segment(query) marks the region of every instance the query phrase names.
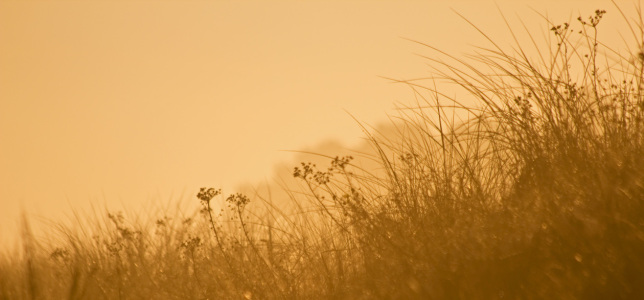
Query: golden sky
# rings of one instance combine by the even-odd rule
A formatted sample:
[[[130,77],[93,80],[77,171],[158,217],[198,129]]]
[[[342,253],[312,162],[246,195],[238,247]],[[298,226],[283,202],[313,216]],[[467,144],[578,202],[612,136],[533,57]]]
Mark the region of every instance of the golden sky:
[[[597,8],[607,9],[605,30],[615,32],[622,19],[609,1],[244,1],[114,1],[0,1],[0,243],[12,235],[22,208],[34,216],[57,219],[75,209],[116,204],[129,207],[180,198],[183,192],[190,200],[201,186],[221,187],[229,193],[239,184],[270,178],[274,164],[292,159],[291,153],[279,151],[302,149],[332,139],[350,147],[360,142],[361,129],[348,113],[368,124],[386,122],[396,103],[407,103],[414,99],[406,86],[392,84],[380,77],[411,78],[429,75],[426,61],[414,53],[428,54],[428,50],[403,38],[422,41],[455,54],[471,51],[471,45],[486,45],[480,35],[452,11],[458,11],[483,29],[510,45],[506,26],[498,11],[499,7],[512,22],[521,20],[539,36],[547,34],[546,24],[532,9],[560,22],[591,14]],[[624,7],[633,8],[632,2],[624,1]]]

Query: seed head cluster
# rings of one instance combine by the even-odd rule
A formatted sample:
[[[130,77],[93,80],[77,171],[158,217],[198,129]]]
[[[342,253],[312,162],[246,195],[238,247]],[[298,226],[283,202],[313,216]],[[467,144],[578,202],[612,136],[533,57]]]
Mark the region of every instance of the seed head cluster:
[[[221,194],[221,189],[215,190],[217,189],[212,188],[208,188],[202,187],[197,195],[197,196],[201,201],[205,203],[210,203],[211,199],[220,194]]]

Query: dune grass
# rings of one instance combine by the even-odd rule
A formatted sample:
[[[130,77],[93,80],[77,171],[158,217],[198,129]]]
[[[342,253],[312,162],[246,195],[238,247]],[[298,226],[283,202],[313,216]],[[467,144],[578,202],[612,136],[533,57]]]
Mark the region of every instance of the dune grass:
[[[329,157],[329,166],[319,167],[307,162],[294,168],[293,176],[301,185],[290,189],[287,199],[237,194],[226,196],[214,188],[202,188],[194,199],[202,204],[202,210],[186,215],[159,216],[155,223],[136,223],[116,212],[97,220],[92,231],[61,226],[56,242],[35,240],[25,222],[22,251],[3,256],[0,262],[0,299],[644,299],[644,23],[630,22],[636,47],[620,52],[596,39],[604,11],[598,10],[590,17],[563,24],[550,24],[552,42],[541,44],[528,34],[534,44],[507,51],[490,40],[492,48],[480,48],[475,56],[458,58],[426,44],[435,76],[429,82],[405,81],[417,96],[415,105],[401,108],[394,137],[365,129],[380,169],[370,172],[360,169],[351,157]],[[456,98],[447,95],[431,83],[449,81],[467,93]],[[527,48],[538,49],[536,56],[527,56]]]

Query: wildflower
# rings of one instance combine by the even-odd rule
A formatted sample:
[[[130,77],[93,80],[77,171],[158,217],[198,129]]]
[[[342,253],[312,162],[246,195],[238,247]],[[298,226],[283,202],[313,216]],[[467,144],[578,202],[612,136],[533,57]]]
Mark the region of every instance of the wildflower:
[[[329,181],[330,183],[330,177],[333,175],[329,172],[325,172],[317,171],[314,176],[315,181],[319,184],[323,185],[328,183]]]
[[[246,196],[240,193],[235,193],[237,194],[232,194],[225,200],[228,202],[240,208],[242,208],[251,201],[250,200],[247,196]]]
[[[306,164],[302,162],[302,164],[301,162],[302,168],[296,167],[294,169],[293,176],[296,178],[300,178],[306,180],[310,177],[308,176],[313,174],[316,166],[310,162]]]
[[[217,195],[221,194],[221,189],[217,190],[213,189],[215,188],[211,188],[205,189],[207,188],[202,187],[197,195],[198,198],[205,203],[209,203],[213,197],[217,196]]]
[[[332,167],[336,169],[340,169],[344,170],[345,166],[350,163],[351,160],[353,160],[353,158],[352,156],[348,156],[340,157],[336,156],[332,161]]]

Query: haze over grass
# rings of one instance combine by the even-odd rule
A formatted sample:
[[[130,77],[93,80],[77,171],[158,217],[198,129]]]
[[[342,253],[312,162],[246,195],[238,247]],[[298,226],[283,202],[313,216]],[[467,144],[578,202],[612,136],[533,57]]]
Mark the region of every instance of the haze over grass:
[[[644,297],[644,120],[644,25],[639,14],[631,25],[634,48],[619,50],[596,39],[604,11],[599,10],[570,24],[550,24],[550,43],[531,37],[534,43],[509,49],[498,47],[490,36],[491,48],[479,48],[473,57],[456,57],[427,45],[429,61],[435,76],[426,81],[399,81],[410,86],[417,97],[414,104],[402,109],[391,134],[381,134],[376,130],[365,130],[372,147],[371,156],[358,153],[329,155],[326,165],[303,162],[291,172],[298,185],[284,186],[280,196],[265,192],[223,195],[215,188],[202,188],[195,199],[203,205],[201,211],[160,215],[154,223],[133,221],[113,211],[81,228],[61,227],[58,235],[47,241],[35,240],[25,221],[22,251],[5,256],[0,263],[0,299],[485,299],[635,299]],[[451,97],[437,88],[443,80],[458,85],[468,96]],[[378,168],[368,169],[359,159],[376,161]],[[477,106],[464,106],[471,98],[479,101]],[[527,49],[538,50],[535,56],[526,56]],[[523,30],[510,27],[517,36]],[[623,12],[615,7],[610,13]]]

